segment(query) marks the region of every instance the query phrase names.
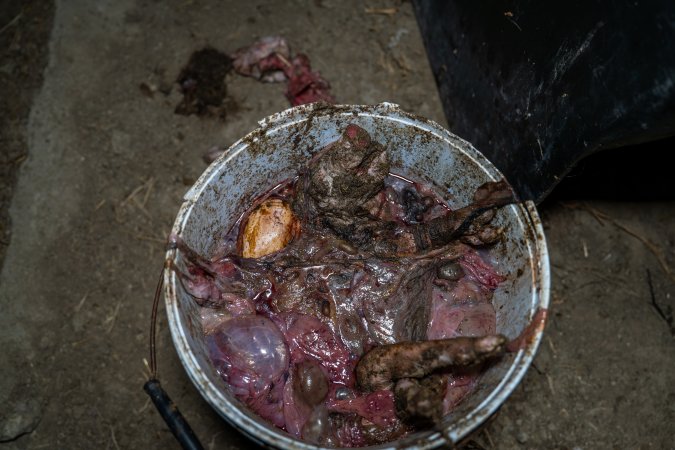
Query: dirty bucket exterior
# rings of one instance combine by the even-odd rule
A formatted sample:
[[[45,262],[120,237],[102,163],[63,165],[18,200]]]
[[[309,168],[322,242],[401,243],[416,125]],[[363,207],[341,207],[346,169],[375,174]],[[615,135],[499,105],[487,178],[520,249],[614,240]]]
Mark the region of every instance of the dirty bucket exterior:
[[[402,111],[397,105],[385,103],[373,106],[329,105],[316,104],[299,106],[271,116],[260,122],[260,127],[234,144],[206,170],[185,196],[172,231],[199,253],[207,256],[215,253],[220,239],[252,200],[278,183],[296,175],[298,170],[313,154],[337,139],[348,124],[353,123],[365,128],[374,140],[386,146],[392,159],[392,171],[414,179],[432,183],[441,189],[451,208],[468,204],[476,188],[484,182],[501,180],[502,176],[490,162],[468,143],[433,122]],[[533,202],[500,208],[493,223],[505,229],[505,239],[490,251],[496,271],[508,277],[494,293],[493,302],[496,312],[497,332],[514,339],[548,308],[550,279],[547,250],[542,226]],[[229,389],[211,365],[203,340],[198,306],[182,288],[174,271],[168,269],[164,272],[167,313],[173,341],[184,367],[201,394],[224,419],[255,441],[268,447],[287,449],[315,449],[322,448],[298,440],[258,417],[230,394]],[[401,440],[369,448],[392,449],[429,449],[461,441],[496,411],[520,382],[532,360],[541,339],[544,322],[539,321],[524,349],[506,355],[483,374],[477,387],[459,406],[444,418],[441,430],[419,432]],[[179,251],[171,250],[165,255],[179,267],[185,267]]]

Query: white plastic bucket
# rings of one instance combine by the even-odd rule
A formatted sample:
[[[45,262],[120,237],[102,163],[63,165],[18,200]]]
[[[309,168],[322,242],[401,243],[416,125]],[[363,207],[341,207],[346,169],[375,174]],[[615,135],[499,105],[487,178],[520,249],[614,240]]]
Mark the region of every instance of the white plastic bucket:
[[[354,123],[367,130],[374,140],[386,146],[392,158],[392,171],[419,180],[431,182],[445,190],[450,207],[462,206],[470,202],[473,192],[481,183],[503,179],[496,168],[471,145],[433,122],[401,111],[397,105],[385,103],[373,106],[329,105],[316,104],[299,106],[271,116],[260,122],[260,127],[234,144],[206,170],[185,196],[171,233],[181,236],[188,245],[202,255],[211,255],[219,239],[251,201],[274,185],[294,175],[313,154],[338,138],[348,123]],[[497,331],[512,339],[516,337],[548,308],[550,279],[547,250],[542,226],[533,202],[500,208],[494,223],[505,228],[505,239],[492,249],[496,270],[508,278],[495,292],[493,302],[496,311]],[[198,306],[181,287],[174,271],[168,269],[164,272],[167,313],[174,344],[185,369],[201,394],[224,419],[255,441],[266,446],[285,449],[316,449],[320,447],[300,441],[263,420],[231,395],[228,388],[212,367],[203,341]],[[444,418],[442,430],[420,432],[398,441],[369,448],[426,449],[460,442],[496,411],[520,382],[532,360],[541,339],[544,320],[537,322],[523,349],[506,355],[483,374],[477,387],[457,408]],[[171,249],[166,256],[182,268],[181,253]]]

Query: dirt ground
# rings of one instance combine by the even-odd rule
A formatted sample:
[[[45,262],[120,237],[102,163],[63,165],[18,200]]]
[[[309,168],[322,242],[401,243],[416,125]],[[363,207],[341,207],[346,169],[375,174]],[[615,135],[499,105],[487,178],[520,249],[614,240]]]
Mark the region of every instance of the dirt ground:
[[[191,0],[156,2],[137,0],[95,2],[72,0],[37,6],[0,2],[0,73],[2,174],[0,220],[5,257],[0,276],[0,449],[179,448],[143,392],[151,296],[163,259],[163,243],[185,191],[206,167],[200,156],[214,146],[227,146],[257,126],[257,120],[288,107],[281,85],[263,85],[247,78],[228,76],[228,107],[225,120],[173,114],[181,96],[173,83],[192,52],[208,44],[226,53],[268,34],[282,34],[294,48],[307,53],[313,64],[331,83],[340,103],[395,102],[405,109],[446,124],[410,3],[324,0],[286,2]],[[473,448],[502,449],[675,448],[675,341],[672,328],[659,314],[675,310],[675,252],[675,205],[671,203],[552,203],[542,209],[552,264],[552,309],[542,346],[526,378],[492,421],[472,439]],[[183,371],[162,318],[159,336],[160,378],[208,449],[244,449],[253,446],[230,428],[203,401]],[[392,14],[366,14],[366,8],[396,8]]]

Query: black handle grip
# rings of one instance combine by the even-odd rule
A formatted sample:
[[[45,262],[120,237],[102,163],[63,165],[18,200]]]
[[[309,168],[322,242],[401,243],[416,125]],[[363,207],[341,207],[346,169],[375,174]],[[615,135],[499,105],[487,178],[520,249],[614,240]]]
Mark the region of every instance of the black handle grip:
[[[204,450],[202,445],[185,419],[168,395],[161,386],[159,381],[155,379],[151,379],[144,384],[143,388],[150,397],[156,408],[177,440],[185,450]]]

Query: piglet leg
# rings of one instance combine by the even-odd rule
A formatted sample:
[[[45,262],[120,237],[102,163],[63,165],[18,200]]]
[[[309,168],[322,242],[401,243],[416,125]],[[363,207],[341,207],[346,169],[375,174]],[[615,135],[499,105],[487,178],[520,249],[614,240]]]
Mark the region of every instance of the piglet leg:
[[[467,234],[479,233],[481,229],[492,219],[491,211],[495,208],[504,206],[516,202],[514,194],[507,182],[503,180],[499,182],[489,182],[480,186],[474,194],[474,202],[464,207],[454,211],[448,216],[436,218],[427,223],[417,225],[412,229],[417,251],[422,251],[443,246],[450,242]],[[484,236],[485,240],[496,240],[496,236]],[[478,239],[483,242],[479,235]],[[471,228],[478,228],[476,231]]]
[[[439,422],[443,413],[443,400],[447,383],[446,376],[434,374],[421,379],[409,378],[404,378],[397,381],[394,390],[394,394],[396,414],[403,422],[420,425],[420,426],[431,425]]]
[[[452,367],[462,367],[476,365],[488,359],[504,353],[507,340],[502,334],[474,338],[462,337],[447,339],[417,342],[404,342],[376,347],[365,354],[356,367],[356,376],[360,387],[366,391],[370,392],[383,389],[393,389],[395,381],[407,378],[422,378],[435,371]]]

